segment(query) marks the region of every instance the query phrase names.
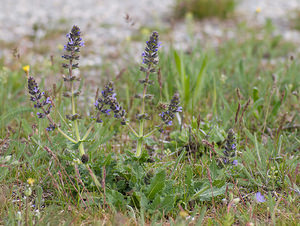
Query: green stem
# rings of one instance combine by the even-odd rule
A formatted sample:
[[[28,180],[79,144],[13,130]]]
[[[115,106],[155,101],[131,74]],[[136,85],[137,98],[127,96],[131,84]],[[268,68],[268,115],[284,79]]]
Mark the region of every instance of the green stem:
[[[89,128],[82,139],[83,140],[85,140],[87,138],[94,126],[95,122],[92,122],[91,126]]]
[[[77,142],[77,141],[73,139],[65,133],[58,127],[57,126],[58,131],[67,139],[72,142],[76,144]]]
[[[60,118],[69,129],[70,129],[70,127],[67,122],[66,122],[64,118],[57,109],[56,111],[58,114]]]
[[[139,158],[141,156],[142,150],[143,141],[143,137],[140,137],[138,140],[136,153],[136,157]]]
[[[80,157],[81,156],[85,154],[84,146],[82,142],[81,142],[79,146]]]
[[[76,114],[75,105],[75,100],[73,92],[74,92],[73,81],[71,83],[71,96],[72,110],[72,114],[74,115]],[[80,137],[79,130],[77,120],[74,121],[75,133],[77,141],[78,143],[81,139]],[[81,156],[85,154],[84,147],[83,143],[82,142],[79,144],[79,148],[80,156]]]
[[[77,141],[73,139],[65,133],[58,127],[57,128],[58,130],[65,138],[74,143],[77,143]],[[54,121],[53,120],[50,115],[48,115],[47,116],[46,111],[43,107],[41,108],[46,115],[47,119],[49,120],[51,124],[55,125]]]
[[[144,135],[144,138],[146,138],[150,136],[156,131],[159,129],[157,128],[154,129],[150,132],[148,134]]]
[[[89,172],[99,192],[101,192],[100,187],[101,189],[101,185],[93,171],[90,169],[88,165],[85,165]],[[72,114],[74,115],[76,114],[75,103],[74,91],[73,80],[71,82],[71,98],[72,110]],[[81,141],[79,130],[77,120],[74,121],[75,133],[77,141],[74,142],[76,143]],[[82,142],[79,144],[79,148],[80,156],[85,155],[84,146]],[[69,66],[69,73],[70,79],[72,76],[72,59],[70,59]],[[84,136],[84,138],[83,140],[88,136],[93,127],[93,123],[92,125],[88,130]],[[66,135],[65,137],[67,138]]]
[[[140,157],[142,150],[143,143],[144,137],[144,119],[143,117],[140,121],[139,130],[139,138],[138,140],[136,153],[136,157]],[[144,115],[145,113],[145,98],[147,90],[147,88],[150,72],[150,64],[148,67],[148,72],[147,70],[145,81],[143,90],[142,103],[141,115]]]
[[[71,94],[72,110],[72,114],[74,115],[76,114],[75,105],[75,100],[73,92],[74,92],[73,81],[71,83]],[[75,133],[77,140],[78,141],[80,140],[80,136],[78,126],[77,120],[74,121]]]
[[[73,81],[71,81],[71,98],[72,110],[72,114],[74,115],[76,114],[75,105],[74,88]],[[78,143],[81,140],[79,132],[78,124],[77,120],[74,121],[75,133],[77,141]],[[79,144],[79,148],[80,156],[81,156],[85,154],[84,147],[83,143],[81,143]],[[72,62],[70,59],[70,64],[69,68],[70,78],[72,75]]]
[[[139,137],[139,136],[135,130],[130,126],[130,124],[126,122],[126,124],[128,127],[137,138]]]

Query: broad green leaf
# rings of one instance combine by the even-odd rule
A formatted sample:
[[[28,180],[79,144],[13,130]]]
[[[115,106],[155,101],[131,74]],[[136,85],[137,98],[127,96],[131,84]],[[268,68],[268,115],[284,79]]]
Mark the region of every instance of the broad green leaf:
[[[161,209],[162,209],[166,212],[170,211],[174,208],[175,200],[176,202],[176,197],[173,195],[169,195],[165,197],[161,202]]]
[[[162,191],[165,186],[166,173],[163,169],[162,171],[158,172],[152,179],[149,187],[147,191],[147,198],[151,200],[153,200],[156,195],[157,194],[161,191]]]
[[[107,189],[106,194],[107,201],[111,204],[118,209],[124,209],[127,203],[122,194],[117,191],[113,190],[111,190]]]

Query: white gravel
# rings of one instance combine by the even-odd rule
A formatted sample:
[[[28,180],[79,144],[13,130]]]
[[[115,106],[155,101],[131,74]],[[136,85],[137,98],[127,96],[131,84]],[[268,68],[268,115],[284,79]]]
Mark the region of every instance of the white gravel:
[[[237,9],[240,12],[244,13],[247,17],[248,21],[256,22],[259,24],[265,23],[266,19],[271,19],[277,28],[277,33],[279,33],[287,40],[299,43],[300,41],[300,37],[299,32],[291,29],[289,20],[293,17],[294,10],[300,10],[300,0],[242,0]],[[255,12],[258,8],[262,11],[254,16],[253,17],[253,12]]]
[[[162,16],[169,12],[173,0],[87,0],[1,0],[0,25],[0,40],[11,41],[32,33],[33,24],[52,24],[64,19],[71,22],[71,24],[76,24],[84,30],[88,28],[98,33],[101,25],[111,26],[113,28],[104,30],[101,32],[106,34],[109,29],[108,35],[113,37],[120,36],[124,36],[125,29],[121,27],[126,27],[124,18],[126,14],[130,14],[137,23],[137,26],[152,25],[160,20]]]
[[[0,0],[0,41],[9,42],[20,42],[24,36],[33,34],[34,25],[54,28],[60,24],[67,32],[73,24],[78,25],[84,33],[85,40],[91,41],[95,47],[94,52],[95,56],[85,59],[87,65],[100,64],[102,61],[98,54],[107,55],[115,57],[117,48],[121,47],[127,39],[133,35],[142,27],[161,27],[165,29],[173,29],[173,34],[175,45],[183,46],[190,38],[187,31],[188,27],[183,21],[174,25],[168,18],[172,12],[172,8],[176,0],[67,0]],[[249,23],[256,23],[260,24],[264,23],[266,18],[272,19],[278,28],[277,32],[281,33],[286,39],[298,42],[300,42],[299,33],[290,29],[288,22],[288,17],[291,13],[291,11],[300,8],[300,0],[240,0],[237,10]],[[201,26],[201,33],[196,34],[195,37],[202,38],[207,35],[214,37],[217,45],[220,37],[224,36],[224,30],[227,30],[225,35],[229,37],[234,36],[234,27],[231,31],[227,23],[225,28],[217,22],[203,22],[197,26]],[[134,26],[130,26],[124,19],[128,13],[134,22]],[[41,38],[45,35],[45,31],[41,28],[36,34]],[[259,6],[262,11],[258,14],[254,13]]]

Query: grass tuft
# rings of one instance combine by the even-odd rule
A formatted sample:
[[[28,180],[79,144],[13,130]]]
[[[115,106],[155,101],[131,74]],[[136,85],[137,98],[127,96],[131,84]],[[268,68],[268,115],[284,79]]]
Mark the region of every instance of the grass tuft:
[[[190,13],[196,18],[201,19],[214,17],[222,19],[228,18],[234,12],[237,2],[237,0],[177,0],[174,10],[175,17],[179,18],[183,18],[187,15],[186,14]]]

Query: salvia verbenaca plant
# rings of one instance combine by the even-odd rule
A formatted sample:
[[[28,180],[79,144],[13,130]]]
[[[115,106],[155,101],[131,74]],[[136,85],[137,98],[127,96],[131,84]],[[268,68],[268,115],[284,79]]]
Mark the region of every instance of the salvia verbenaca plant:
[[[230,129],[227,134],[227,137],[225,145],[225,150],[223,152],[224,156],[223,159],[223,163],[226,164],[230,164],[237,165],[237,160],[232,160],[236,155],[236,141],[235,134],[233,130],[234,129]]]
[[[71,114],[66,116],[66,118],[72,121],[74,125],[75,134],[77,142],[81,142],[80,143],[79,146],[80,155],[83,162],[86,162],[88,158],[84,150],[84,147],[81,141],[78,125],[78,120],[80,116],[76,111],[76,97],[81,93],[77,90],[75,90],[74,82],[80,80],[80,78],[74,75],[73,70],[78,68],[79,64],[78,62],[80,57],[79,55],[81,47],[85,45],[81,37],[81,32],[78,26],[73,26],[70,33],[66,34],[68,41],[66,45],[64,45],[64,49],[66,53],[62,57],[68,62],[61,65],[68,70],[68,74],[63,76],[64,82],[69,84],[69,91],[65,92],[64,96],[71,99]]]
[[[159,115],[162,121],[162,124],[156,126],[152,131],[145,133],[145,120],[149,120],[150,116],[145,112],[146,101],[152,98],[154,96],[147,93],[148,86],[154,83],[150,78],[150,75],[156,72],[156,69],[159,62],[158,55],[158,50],[160,45],[158,32],[153,32],[146,44],[145,50],[142,54],[143,64],[140,68],[141,71],[145,73],[145,78],[138,81],[143,85],[143,94],[135,95],[141,99],[141,107],[136,117],[139,122],[139,127],[138,131],[134,130],[129,123],[129,121],[126,117],[126,111],[118,102],[114,88],[113,83],[109,82],[101,93],[94,104],[97,114],[94,118],[94,122],[100,123],[103,121],[103,117],[112,116],[120,121],[122,125],[126,125],[137,138],[137,142],[136,157],[140,157],[142,152],[143,143],[145,139],[157,131],[164,132],[164,126],[168,126],[172,125],[175,114],[182,111],[182,107],[180,107],[179,95],[176,92],[171,101]],[[95,123],[92,124],[83,137],[81,137],[78,125],[78,121],[81,117],[76,110],[77,97],[81,92],[75,89],[75,82],[79,81],[80,77],[76,76],[74,72],[79,66],[80,50],[84,43],[81,37],[81,32],[78,26],[73,26],[70,33],[66,36],[68,40],[66,45],[64,46],[65,54],[62,56],[67,62],[62,64],[63,68],[67,69],[67,75],[63,75],[63,79],[68,90],[63,95],[71,99],[71,113],[65,117],[73,123],[73,134],[75,134],[75,138],[74,138],[61,130],[59,125],[53,121],[49,114],[52,107],[52,100],[44,95],[39,89],[36,83],[32,77],[28,80],[29,91],[36,106],[42,110],[38,115],[39,118],[47,117],[49,119],[50,123],[47,129],[49,131],[56,129],[66,138],[73,143],[78,145],[79,152],[82,162],[85,163],[88,161],[88,156],[85,152],[83,143],[91,131]],[[44,98],[42,102],[41,98]]]
[[[53,100],[49,97],[45,96],[45,92],[41,92],[34,78],[31,75],[28,79],[28,88],[31,99],[34,103],[34,107],[41,110],[37,113],[38,118],[47,118],[51,122],[47,128],[48,133],[56,128],[62,135],[76,146],[78,146],[80,156],[82,163],[88,163],[88,156],[85,152],[83,142],[85,141],[92,129],[94,124],[92,124],[83,137],[81,137],[78,125],[78,120],[80,119],[80,115],[76,111],[76,105],[77,101],[76,97],[80,94],[81,91],[75,90],[74,82],[79,81],[80,77],[76,76],[73,72],[73,70],[79,68],[79,57],[80,49],[84,44],[79,27],[74,25],[72,28],[70,33],[66,35],[67,39],[68,39],[67,44],[64,46],[65,54],[62,56],[67,62],[62,64],[62,67],[67,69],[67,75],[63,75],[63,79],[68,90],[68,91],[64,93],[64,96],[71,99],[71,114],[65,117],[73,123],[72,129],[73,129],[72,134],[75,134],[75,139],[73,136],[66,133],[61,129],[59,124],[54,122],[50,115],[50,112],[53,105]],[[86,166],[96,186],[99,188],[101,185],[97,178],[87,164]]]
[[[142,153],[142,149],[144,140],[151,135],[157,130],[163,133],[165,125],[171,126],[176,113],[182,111],[182,107],[180,107],[179,95],[176,93],[173,97],[170,103],[166,108],[167,110],[160,113],[159,115],[162,119],[162,123],[154,128],[150,133],[145,133],[145,120],[149,120],[151,118],[145,110],[146,101],[152,99],[154,95],[146,93],[148,86],[154,83],[150,78],[151,74],[156,72],[156,68],[159,62],[158,54],[158,50],[160,46],[159,37],[158,32],[153,32],[146,44],[145,50],[142,54],[142,60],[143,66],[140,67],[140,70],[145,73],[145,78],[138,81],[143,85],[143,93],[135,96],[141,100],[141,107],[139,112],[136,116],[136,118],[139,122],[139,127],[138,132],[130,126],[129,122],[126,118],[126,113],[124,109],[120,106],[116,98],[116,93],[115,95],[113,85],[112,81],[107,84],[102,92],[102,97],[98,98],[95,104],[96,110],[98,110],[96,121],[101,123],[103,119],[99,118],[100,114],[109,115],[113,114],[115,118],[121,119],[121,125],[127,125],[128,127],[137,139],[136,157],[140,157]]]
[[[139,81],[143,86],[143,92],[141,96],[141,106],[140,113],[136,116],[139,121],[139,126],[137,146],[136,155],[138,158],[141,154],[143,142],[145,138],[144,129],[144,121],[149,119],[148,115],[145,111],[145,103],[146,97],[150,95],[148,94],[147,93],[147,87],[153,83],[149,78],[151,73],[157,72],[156,71],[156,65],[157,67],[159,61],[158,54],[158,49],[160,46],[159,37],[158,32],[153,32],[149,39],[146,43],[145,51],[142,53],[143,61],[144,66],[140,66],[140,70],[145,73],[145,78]]]

